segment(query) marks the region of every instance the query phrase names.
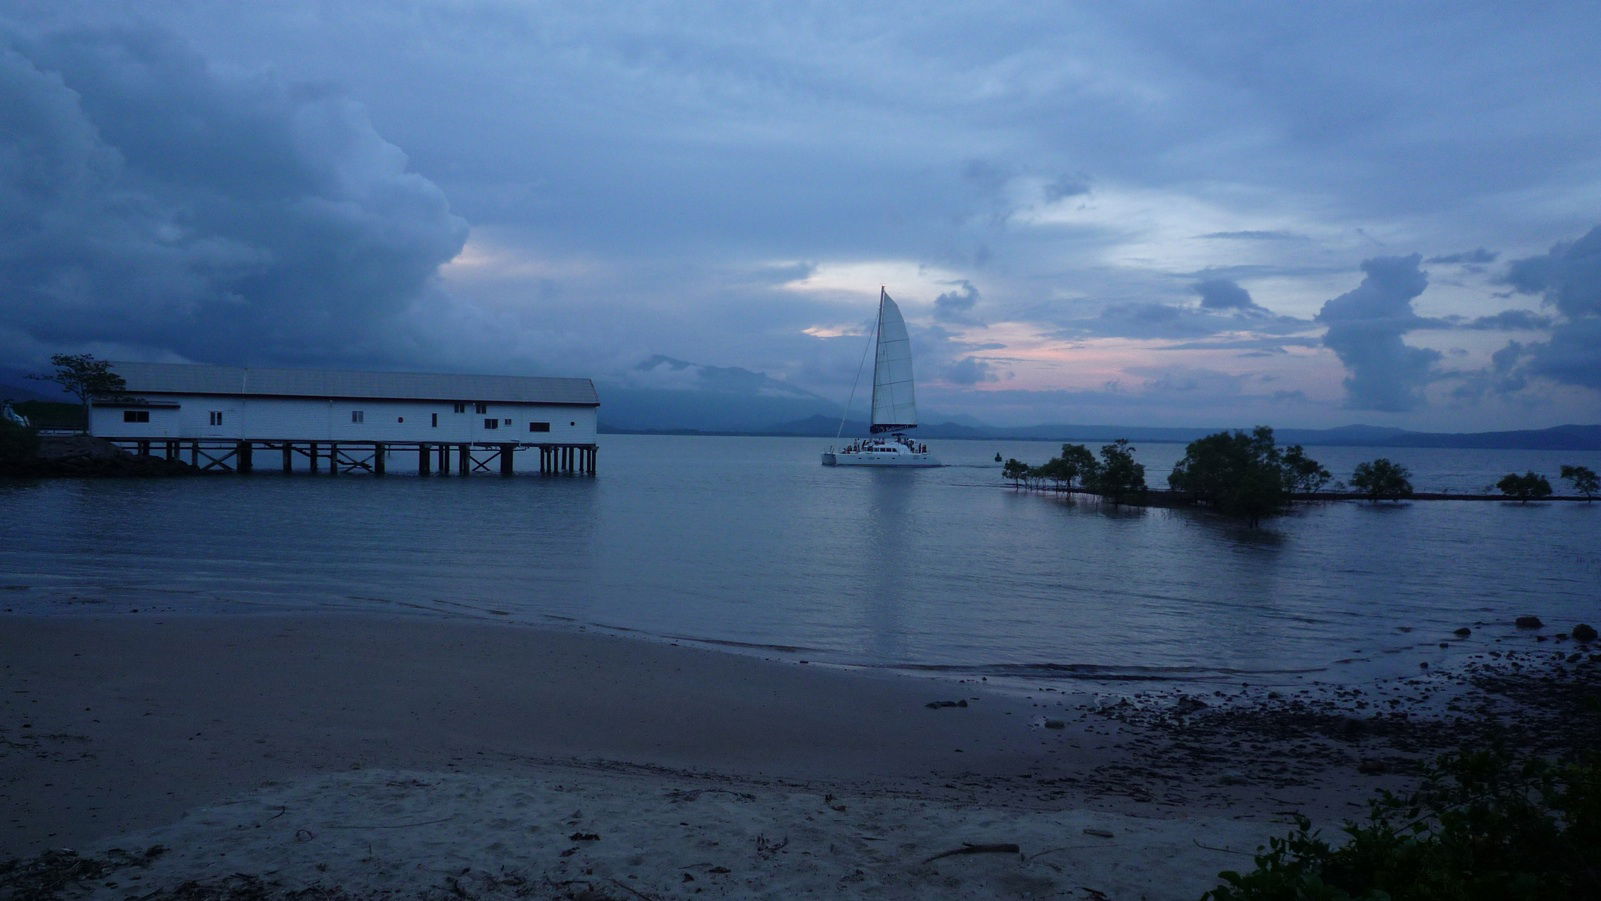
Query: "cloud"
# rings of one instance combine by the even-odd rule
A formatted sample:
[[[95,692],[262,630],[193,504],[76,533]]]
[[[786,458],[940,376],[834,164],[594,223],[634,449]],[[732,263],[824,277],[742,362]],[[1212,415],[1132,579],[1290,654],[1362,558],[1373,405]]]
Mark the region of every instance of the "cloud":
[[[1491,263],[1498,257],[1498,253],[1480,247],[1475,250],[1431,257],[1424,262],[1431,264],[1468,264],[1479,265]]]
[[[1160,367],[1130,367],[1126,369],[1128,373],[1145,379],[1141,387],[1142,391],[1169,394],[1203,393],[1209,396],[1224,396],[1240,394],[1245,377],[1238,375],[1205,368],[1182,366]]]
[[[1515,341],[1502,350],[1523,361],[1521,372],[1566,384],[1601,390],[1601,226],[1597,226],[1576,241],[1558,243],[1545,255],[1512,261],[1502,281],[1520,293],[1541,295],[1543,303],[1556,309],[1561,318],[1553,325],[1549,342],[1518,345]]]
[[[1238,231],[1222,231],[1203,234],[1198,237],[1207,239],[1257,241],[1308,241],[1307,235],[1287,231],[1271,230],[1240,230]]]
[[[1382,411],[1407,411],[1423,404],[1422,389],[1432,379],[1434,363],[1442,357],[1438,351],[1406,345],[1402,339],[1405,332],[1431,324],[1414,313],[1411,302],[1427,287],[1428,277],[1419,267],[1420,256],[1370,258],[1361,264],[1366,276],[1358,287],[1325,303],[1315,320],[1328,326],[1323,343],[1337,354],[1349,374],[1344,381],[1348,407]]]
[[[1463,327],[1474,330],[1497,330],[1508,331],[1537,330],[1550,327],[1553,321],[1550,317],[1541,315],[1530,310],[1510,309],[1491,315],[1478,317],[1467,322]]]
[[[334,91],[287,84],[270,75],[223,75],[171,35],[151,29],[58,32],[37,40],[0,43],[0,280],[9,292],[0,325],[52,346],[73,347],[103,341],[210,362],[387,362],[418,339],[402,335],[401,317],[432,290],[437,268],[461,251],[467,230],[436,185],[408,170],[406,155],[377,134],[361,106]]]
[[[1195,291],[1200,297],[1202,309],[1238,309],[1242,310],[1261,309],[1252,299],[1249,293],[1235,282],[1228,279],[1216,278],[1202,281],[1193,286]]]
[[[1519,293],[1542,295],[1544,301],[1569,318],[1601,314],[1601,226],[1597,226],[1576,241],[1558,243],[1545,255],[1512,261],[1503,281]]]
[[[943,293],[937,296],[934,302],[934,314],[937,319],[948,322],[977,324],[977,320],[973,319],[969,313],[980,298],[979,292],[969,281],[963,280],[957,283],[957,290]]]
[[[656,354],[638,363],[628,372],[625,383],[631,387],[692,391],[704,391],[747,396],[794,397],[827,401],[813,393],[763,373],[737,367],[702,365],[664,355]]]
[[[1250,332],[1262,334],[1288,334],[1306,329],[1310,324],[1306,320],[1276,314],[1254,303],[1245,291],[1227,280],[1217,279],[1198,284],[1193,288],[1202,298],[1199,306],[1142,301],[1113,302],[1103,306],[1097,315],[1061,321],[1054,337],[1070,340],[1098,337],[1168,340],[1201,339],[1211,335]],[[1178,346],[1184,349],[1196,349],[1196,342]],[[1240,307],[1241,294],[1246,305]]]
[[[960,385],[973,385],[981,383],[999,381],[999,377],[991,363],[975,357],[967,356],[946,368],[944,375],[947,381]]]
[[[1163,346],[1160,350],[1239,350],[1260,351],[1275,355],[1284,353],[1287,347],[1322,347],[1321,339],[1313,337],[1270,336],[1271,337],[1227,339],[1188,342]]]
[[[1062,175],[1045,184],[1042,190],[1043,197],[1046,203],[1054,203],[1069,197],[1082,195],[1090,193],[1090,185],[1088,179],[1083,176]]]

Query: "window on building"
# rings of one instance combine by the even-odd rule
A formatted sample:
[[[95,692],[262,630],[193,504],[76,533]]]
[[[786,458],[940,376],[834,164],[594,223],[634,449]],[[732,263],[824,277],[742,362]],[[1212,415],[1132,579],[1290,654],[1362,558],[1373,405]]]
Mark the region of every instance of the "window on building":
[[[212,426],[221,426],[223,419],[223,411],[209,411],[209,424]]]
[[[503,425],[507,426],[511,426],[513,424],[513,420],[509,418],[506,418],[502,420]]]
[[[498,429],[500,424],[499,420],[494,418],[488,418],[484,420],[483,425],[484,429],[489,430]]]
[[[487,413],[487,403],[476,403],[475,406],[476,413],[481,415]]]
[[[358,410],[351,411],[351,419],[352,423],[364,423],[364,411]]]
[[[457,402],[453,404],[453,412],[459,414],[465,412],[465,402]]]
[[[529,422],[529,432],[550,432],[550,422]]]
[[[438,427],[438,414],[434,412],[431,416],[431,427],[436,428]]]
[[[150,420],[150,415],[148,410],[123,410],[123,421],[126,423],[148,423]]]

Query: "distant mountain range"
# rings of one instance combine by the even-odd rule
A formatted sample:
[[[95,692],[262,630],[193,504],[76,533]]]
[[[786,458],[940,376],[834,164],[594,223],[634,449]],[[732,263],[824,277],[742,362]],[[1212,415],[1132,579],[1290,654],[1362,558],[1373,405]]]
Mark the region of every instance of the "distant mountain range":
[[[1327,429],[1275,429],[1275,438],[1280,445],[1299,444],[1320,446],[1431,447],[1512,449],[1601,450],[1601,425],[1565,425],[1545,429],[1468,433],[1430,433],[1367,425],[1350,425]],[[1135,442],[1186,443],[1221,429],[1209,428],[1052,424],[1016,427],[1004,427],[950,422],[919,425],[917,435],[922,438],[1065,441],[1070,442],[1109,442],[1123,437]],[[839,431],[839,419],[820,415],[811,416],[756,429],[612,429],[603,425],[602,432],[686,432],[788,436],[832,437]],[[867,434],[867,422],[854,420],[845,423],[844,435]]]
[[[655,433],[833,437],[839,429],[838,407],[828,399],[759,373],[734,367],[712,367],[657,355],[636,365],[627,383],[599,381],[601,433]],[[1326,429],[1275,429],[1279,445],[1581,450],[1601,451],[1601,425],[1563,425],[1545,429],[1465,433],[1432,433],[1358,424]],[[916,433],[921,438],[1019,440],[1088,443],[1127,438],[1134,442],[1186,443],[1222,428],[1055,424],[1023,426],[992,426],[965,415],[919,426]],[[16,400],[75,400],[50,383],[28,379],[24,370],[0,366],[0,396]],[[867,435],[867,423],[855,419],[845,424],[846,435]]]

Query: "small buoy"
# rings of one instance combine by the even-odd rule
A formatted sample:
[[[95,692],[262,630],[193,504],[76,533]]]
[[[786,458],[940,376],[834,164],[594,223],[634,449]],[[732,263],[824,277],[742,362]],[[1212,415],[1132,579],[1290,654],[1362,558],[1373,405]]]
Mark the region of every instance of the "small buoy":
[[[995,462],[1002,462],[1002,457],[1000,453],[997,453],[994,458]]]

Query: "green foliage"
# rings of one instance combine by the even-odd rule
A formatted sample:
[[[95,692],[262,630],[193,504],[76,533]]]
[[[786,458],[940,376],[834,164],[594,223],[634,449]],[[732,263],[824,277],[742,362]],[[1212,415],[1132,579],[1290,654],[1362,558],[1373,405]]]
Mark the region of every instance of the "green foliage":
[[[1169,484],[1172,489],[1188,496],[1191,502],[1209,505],[1225,514],[1247,519],[1254,525],[1263,517],[1280,512],[1292,491],[1310,493],[1325,486],[1332,475],[1298,445],[1281,452],[1275,445],[1272,428],[1258,425],[1250,434],[1242,431],[1220,432],[1191,442],[1169,476]]]
[[[96,396],[116,396],[126,391],[126,384],[123,378],[111,370],[109,361],[95,359],[92,354],[55,354],[50,358],[55,371],[51,374],[31,376],[36,379],[55,382],[79,399],[87,423],[90,400]]]
[[[39,444],[39,439],[35,429],[24,427],[8,420],[0,419],[0,465],[23,462],[34,459],[37,455]]]
[[[1530,471],[1522,475],[1510,472],[1497,483],[1497,488],[1506,496],[1516,498],[1522,503],[1526,503],[1530,500],[1549,496],[1552,492],[1549,482],[1542,476]]]
[[[1102,446],[1100,463],[1093,473],[1085,477],[1086,487],[1115,503],[1144,494],[1147,489],[1144,466],[1133,459],[1135,449],[1127,439],[1118,439],[1113,444]]]
[[[1413,495],[1413,488],[1409,480],[1410,474],[1406,468],[1385,458],[1380,458],[1373,461],[1358,464],[1350,481],[1351,487],[1363,493],[1374,503],[1381,499],[1395,500]]]
[[[1018,485],[1030,474],[1030,466],[1014,458],[1010,458],[1004,463],[1002,473],[1004,478],[1012,481],[1014,485]]]
[[[1289,447],[1283,452],[1282,463],[1286,486],[1289,491],[1297,493],[1310,494],[1323,490],[1332,478],[1332,474],[1315,460],[1306,455],[1302,446],[1297,444]]]
[[[1202,897],[1214,901],[1278,901],[1284,899],[1392,899],[1396,901],[1445,901],[1449,899],[1556,899],[1601,897],[1601,867],[1594,850],[1601,846],[1601,757],[1556,765],[1539,759],[1516,760],[1501,750],[1465,752],[1443,757],[1429,770],[1419,790],[1404,798],[1385,791],[1371,803],[1367,822],[1344,824],[1347,841],[1337,849],[1312,830],[1306,817],[1296,816],[1296,828],[1283,838],[1275,838],[1255,856],[1256,869],[1248,873],[1221,872],[1222,884]]]
[[[1246,518],[1254,525],[1261,517],[1276,513],[1284,503],[1285,484],[1280,453],[1275,445],[1271,428],[1259,425],[1250,434],[1240,431],[1216,433],[1189,443],[1183,458],[1176,463],[1168,479],[1171,488],[1188,496],[1192,502],[1206,504],[1228,515]]]
[[[1053,458],[1040,466],[1031,468],[1028,473],[1031,478],[1051,480],[1058,488],[1064,487],[1071,488],[1075,483],[1087,484],[1097,471],[1099,465],[1093,454],[1083,445],[1064,444],[1061,455]]]
[[[1596,473],[1584,466],[1561,465],[1560,478],[1573,484],[1575,491],[1584,496],[1587,500],[1592,500],[1601,490],[1601,482]]]

